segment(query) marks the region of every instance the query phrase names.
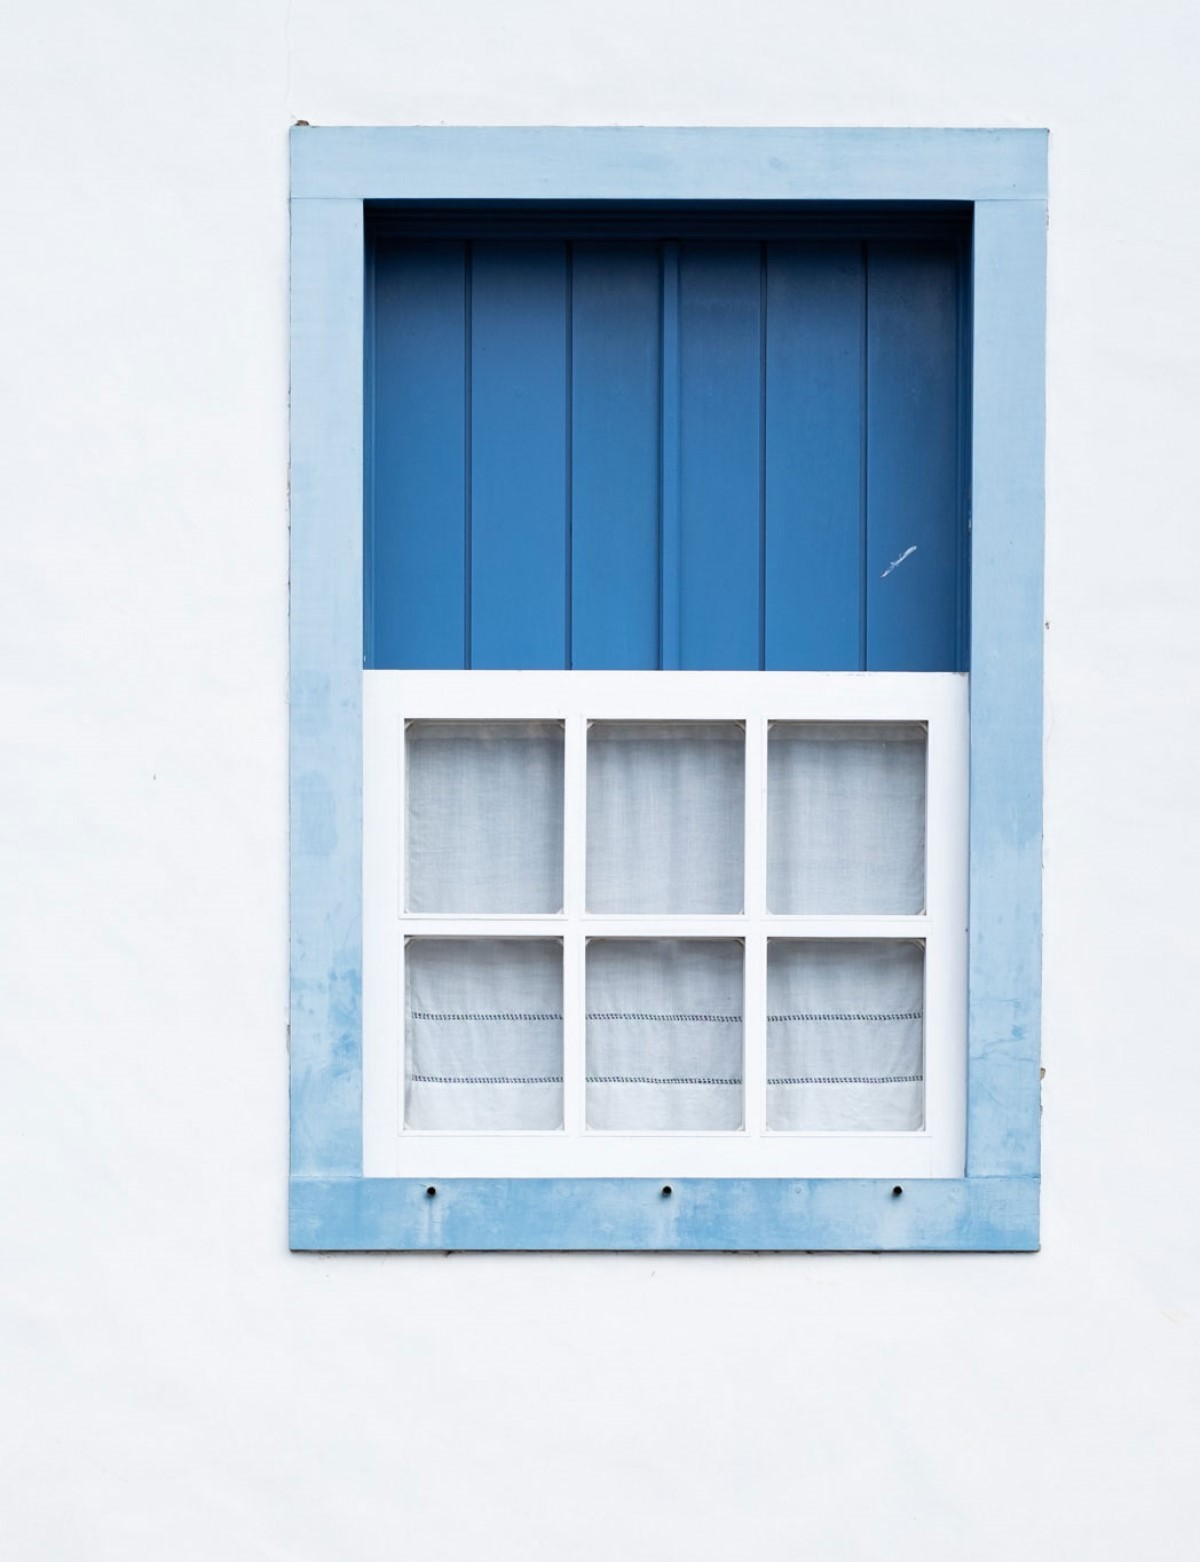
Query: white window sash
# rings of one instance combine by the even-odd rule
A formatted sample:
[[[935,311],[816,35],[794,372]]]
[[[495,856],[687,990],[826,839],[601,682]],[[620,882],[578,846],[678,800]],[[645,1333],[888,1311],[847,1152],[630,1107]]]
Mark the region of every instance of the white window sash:
[[[375,671],[364,672],[363,973],[364,1169],[366,1176],[614,1177],[618,1176],[957,1177],[963,1174],[965,1145],[968,678],[962,674],[855,673]],[[587,915],[584,908],[587,725],[595,720],[738,721],[746,727],[745,910],[743,915]],[[563,941],[564,1128],[555,1132],[415,1131],[403,1124],[404,1058],[403,950],[406,937],[549,937]],[[563,910],[552,915],[407,915],[404,896],[405,723],[420,720],[557,720],[565,726]],[[919,915],[767,915],[766,746],[771,721],[918,722],[927,726],[925,911]],[[594,938],[738,938],[745,942],[742,1063],[744,1126],[740,1132],[598,1132],[585,1130],[585,941]],[[924,1127],[912,1132],[781,1132],[766,1130],[767,938],[920,939],[925,944]]]

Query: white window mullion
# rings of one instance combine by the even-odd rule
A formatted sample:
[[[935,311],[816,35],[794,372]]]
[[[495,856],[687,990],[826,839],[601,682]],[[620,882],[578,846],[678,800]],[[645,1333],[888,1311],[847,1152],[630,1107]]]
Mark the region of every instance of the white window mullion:
[[[766,906],[767,856],[766,805],[768,720],[761,713],[747,719],[745,755],[745,952],[743,1018],[743,1120],[746,1133],[760,1136],[766,1128],[766,1051],[767,1017],[765,910]]]
[[[764,1134],[766,1126],[766,1068],[767,990],[766,939],[761,922],[755,922],[747,932],[745,940],[743,1019],[743,1119],[745,1131],[752,1135]]]
[[[937,1173],[946,1176],[962,1176],[965,1135],[967,991],[967,887],[969,751],[965,685],[950,682],[928,724],[927,777],[924,1077],[925,1081],[925,1129],[942,1148]]]
[[[564,785],[563,911],[566,921],[563,951],[563,1077],[564,1129],[568,1135],[579,1135],[584,1129],[585,1097],[585,1023],[584,938],[582,927],[586,890],[586,794],[587,720],[583,714],[568,714],[565,724]]]

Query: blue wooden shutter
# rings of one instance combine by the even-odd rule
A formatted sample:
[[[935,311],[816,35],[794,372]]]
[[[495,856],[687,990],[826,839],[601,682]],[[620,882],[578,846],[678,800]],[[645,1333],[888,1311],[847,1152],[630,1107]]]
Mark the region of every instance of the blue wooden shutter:
[[[565,232],[461,218],[454,236],[384,227],[370,243],[365,665],[421,667],[959,670],[965,663],[964,242],[960,233],[809,235],[768,223],[741,234],[696,224],[616,238],[614,221]]]

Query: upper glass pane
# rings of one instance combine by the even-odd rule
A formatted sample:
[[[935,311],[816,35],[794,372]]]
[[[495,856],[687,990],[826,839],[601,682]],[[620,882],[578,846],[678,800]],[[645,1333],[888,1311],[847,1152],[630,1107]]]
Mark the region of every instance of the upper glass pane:
[[[768,909],[780,914],[919,914],[925,902],[926,729],[918,723],[778,723],[770,729],[768,771]]]
[[[563,728],[559,722],[413,721],[407,727],[407,803],[406,856],[407,910],[418,913],[554,913],[562,909],[563,811]]]
[[[738,913],[743,905],[744,730],[738,722],[596,722],[590,728],[588,750],[587,847],[587,909],[594,913]]]

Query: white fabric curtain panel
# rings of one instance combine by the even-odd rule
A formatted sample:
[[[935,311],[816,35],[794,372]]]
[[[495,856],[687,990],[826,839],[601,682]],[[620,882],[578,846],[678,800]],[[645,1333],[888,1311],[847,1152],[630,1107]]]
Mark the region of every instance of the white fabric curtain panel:
[[[410,939],[406,951],[406,1018],[405,1123],[411,1128],[431,1130],[553,1130],[563,1126],[562,944],[557,940]]]
[[[587,908],[594,913],[738,913],[743,906],[744,730],[739,722],[594,722],[589,730],[587,820]]]
[[[924,948],[916,941],[771,940],[768,947],[767,1122],[772,1130],[912,1131],[923,1125]]]
[[[589,1128],[605,1130],[736,1130],[742,1126],[742,1038],[743,944],[737,940],[597,940],[588,944],[586,981],[587,1119]]]
[[[916,723],[780,723],[771,726],[768,753],[768,907],[780,914],[915,914],[923,911],[925,890],[926,731]]]
[[[562,908],[562,884],[564,743],[562,724],[551,722],[455,722],[413,721],[407,726],[407,910],[418,913],[555,913]]]

